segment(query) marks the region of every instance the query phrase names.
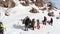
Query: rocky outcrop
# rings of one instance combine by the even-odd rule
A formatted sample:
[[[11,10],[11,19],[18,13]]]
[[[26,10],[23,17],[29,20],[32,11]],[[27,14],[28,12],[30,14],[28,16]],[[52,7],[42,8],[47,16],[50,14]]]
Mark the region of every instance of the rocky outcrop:
[[[43,0],[36,0],[35,4],[36,6],[40,6],[43,7],[43,2],[44,4]]]
[[[6,1],[2,1],[0,2],[0,6],[8,8],[9,6],[9,8],[14,7],[15,7],[15,2],[12,0],[4,0]]]
[[[54,16],[54,12],[50,12],[49,11],[48,16]]]
[[[29,1],[28,0],[24,0],[24,2],[20,4],[22,4],[24,6],[29,6]]]
[[[38,9],[32,8],[33,9],[29,11],[32,13],[40,13],[36,10]]]

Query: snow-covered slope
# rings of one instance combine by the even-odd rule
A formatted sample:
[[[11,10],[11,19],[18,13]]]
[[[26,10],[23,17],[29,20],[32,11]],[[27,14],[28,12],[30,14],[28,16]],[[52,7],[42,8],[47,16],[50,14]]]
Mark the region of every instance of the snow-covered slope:
[[[27,16],[31,17],[29,18],[31,19],[35,18],[36,20],[39,19],[40,21],[40,23],[42,23],[43,17],[46,16],[49,21],[50,18],[52,18],[48,16],[47,13],[48,13],[46,9],[43,14],[42,11],[37,8],[39,7],[37,7],[33,4],[34,5],[26,6],[26,7],[21,5],[18,0],[16,0],[18,1],[14,0],[15,2],[19,2],[15,4],[17,5],[13,8],[11,8],[8,10],[10,15],[8,16],[6,16],[4,15],[6,10],[8,9],[5,8],[1,8],[0,11],[2,15],[0,19],[0,21],[2,21],[4,25],[5,23],[6,29],[5,31],[4,29],[4,34],[60,34],[60,22],[59,24],[60,20],[59,18],[57,21],[56,16],[60,15],[58,14],[60,11],[60,10],[54,11],[55,17],[52,17],[53,19],[53,26],[47,24],[47,25],[40,24],[41,27],[39,31],[36,27],[35,30],[33,30],[29,29],[28,31],[24,31],[24,23],[23,25],[21,19],[23,19]],[[37,10],[40,12],[35,14],[33,13],[28,12],[32,9],[32,8],[32,7],[37,9]]]

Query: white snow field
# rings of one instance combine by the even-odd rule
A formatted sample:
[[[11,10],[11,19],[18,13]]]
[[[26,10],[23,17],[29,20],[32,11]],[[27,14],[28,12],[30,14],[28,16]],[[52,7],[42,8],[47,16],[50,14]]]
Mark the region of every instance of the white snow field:
[[[58,14],[60,11],[60,10],[56,9],[58,11],[54,11],[53,9],[55,16],[51,18],[53,18],[53,26],[52,26],[48,24],[46,25],[40,24],[41,28],[40,26],[40,30],[39,31],[36,27],[35,30],[33,30],[29,29],[28,31],[24,31],[25,27],[24,29],[24,23],[23,25],[21,19],[23,19],[27,16],[31,17],[29,18],[31,19],[35,18],[36,20],[39,19],[40,21],[40,23],[42,23],[43,17],[46,16],[49,21],[51,17],[50,17],[46,14],[48,13],[46,9],[43,14],[42,11],[38,9],[39,8],[34,5],[35,4],[27,6],[26,7],[21,5],[18,0],[16,1],[17,0],[13,0],[16,2],[16,6],[13,8],[11,8],[7,11],[9,11],[9,16],[5,16],[5,10],[6,12],[7,8],[0,7],[0,11],[1,15],[0,13],[1,18],[0,16],[0,21],[4,22],[2,23],[5,24],[6,28],[4,31],[4,34],[60,34],[60,19],[55,19],[57,18],[55,17],[60,15]],[[36,8],[39,12],[40,13],[34,13],[36,14],[28,12],[32,9],[32,7]]]

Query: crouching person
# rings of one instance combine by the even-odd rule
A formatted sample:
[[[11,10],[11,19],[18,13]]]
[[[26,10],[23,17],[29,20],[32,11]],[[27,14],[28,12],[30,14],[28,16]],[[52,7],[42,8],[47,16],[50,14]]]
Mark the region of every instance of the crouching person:
[[[4,33],[5,25],[1,23],[3,22],[0,22],[0,23],[0,34],[3,34]]]

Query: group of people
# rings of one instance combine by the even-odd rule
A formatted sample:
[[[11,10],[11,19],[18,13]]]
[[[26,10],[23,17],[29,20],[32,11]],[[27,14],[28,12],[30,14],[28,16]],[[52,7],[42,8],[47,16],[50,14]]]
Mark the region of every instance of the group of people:
[[[23,24],[25,24],[25,31],[28,31],[28,28],[32,28],[32,30],[34,30],[36,21],[34,20],[36,19],[32,19],[32,21],[28,16],[23,19]],[[50,21],[47,21],[47,17],[45,16],[44,15],[44,20],[42,22],[43,25],[46,25],[47,22],[50,26],[51,25],[53,24],[53,19],[52,17]],[[40,23],[38,18],[37,21],[37,29],[40,29]]]
[[[35,19],[32,19],[32,22],[31,20],[28,16],[24,18],[26,19],[23,20],[23,24],[25,24],[25,31],[28,31],[28,28],[32,28],[34,31]]]
[[[50,21],[48,21],[46,16],[44,16],[44,20],[42,21],[44,26],[45,24],[46,26],[46,22],[47,23],[52,26],[53,22],[53,18],[50,19]]]

